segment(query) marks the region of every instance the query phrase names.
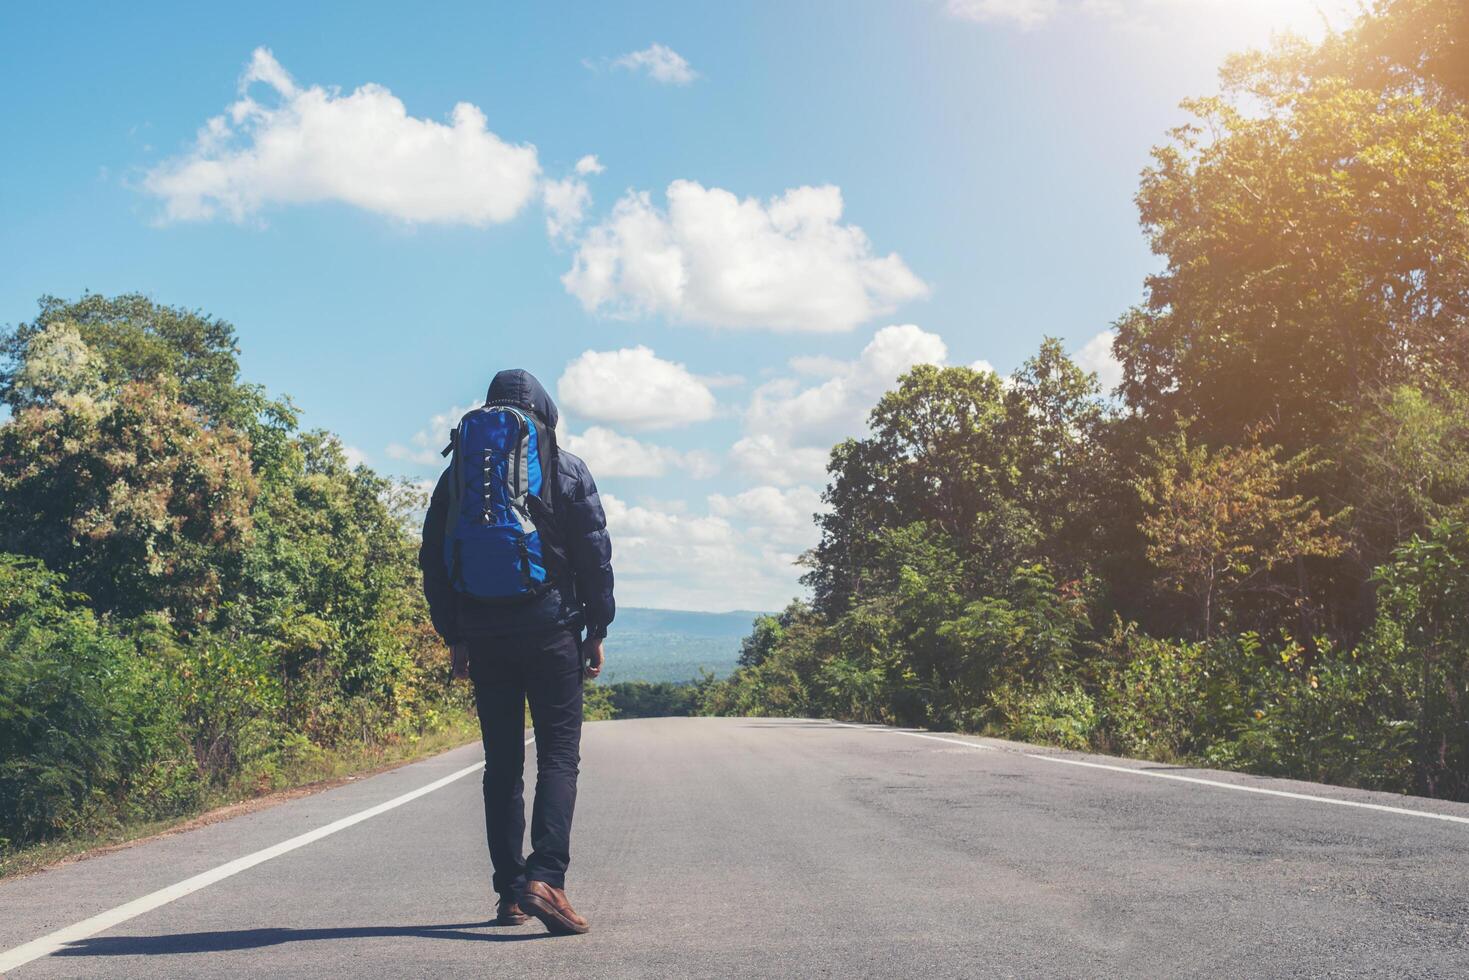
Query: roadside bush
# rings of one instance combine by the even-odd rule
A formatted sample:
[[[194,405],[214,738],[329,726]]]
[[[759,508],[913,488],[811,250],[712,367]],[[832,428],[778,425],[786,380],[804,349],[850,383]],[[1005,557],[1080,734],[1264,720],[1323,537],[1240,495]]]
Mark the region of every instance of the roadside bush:
[[[1094,698],[1077,683],[1066,683],[1059,680],[1029,688],[1004,686],[993,693],[993,708],[999,735],[1020,740],[1079,750],[1091,749],[1100,721],[1100,714]]]
[[[589,683],[583,687],[583,721],[591,721],[610,720],[616,716],[616,711],[609,687],[598,683]]]
[[[1253,679],[1270,666],[1261,657],[1259,640],[1251,634],[1196,642],[1153,638],[1129,626],[1119,626],[1104,645],[1106,667],[1099,686],[1108,747],[1125,754],[1164,760],[1204,756],[1215,743],[1232,736],[1254,705]]]
[[[174,682],[167,670],[140,653],[136,644],[107,626],[63,589],[63,580],[34,560],[0,554],[0,846],[47,838],[61,833],[104,829],[128,819],[153,819],[185,811],[197,801],[200,791],[198,769],[180,733],[180,719],[172,697]]]
[[[1412,787],[1414,725],[1406,715],[1400,665],[1372,651],[1351,650],[1340,654],[1325,647],[1308,659],[1301,647],[1291,643],[1276,656],[1277,665],[1260,679],[1259,706],[1243,720],[1235,737],[1212,746],[1201,755],[1208,764],[1294,778],[1402,792]]]
[[[280,733],[275,725],[282,708],[280,684],[266,644],[241,639],[229,642],[205,635],[173,654],[180,681],[179,700],[183,724],[200,770],[217,786],[225,785],[240,772],[265,763]],[[267,789],[273,782],[273,778],[262,780]],[[259,773],[254,773],[257,782],[262,781]]]
[[[1395,548],[1391,559],[1374,576],[1379,588],[1379,615],[1372,637],[1373,658],[1394,665],[1385,682],[1405,696],[1398,716],[1412,725],[1413,784],[1420,793],[1462,799],[1469,798],[1469,524],[1456,520],[1442,520]]]
[[[886,676],[879,667],[862,667],[843,657],[836,657],[820,666],[818,681],[826,711],[834,717],[859,722],[882,722],[890,716]]]

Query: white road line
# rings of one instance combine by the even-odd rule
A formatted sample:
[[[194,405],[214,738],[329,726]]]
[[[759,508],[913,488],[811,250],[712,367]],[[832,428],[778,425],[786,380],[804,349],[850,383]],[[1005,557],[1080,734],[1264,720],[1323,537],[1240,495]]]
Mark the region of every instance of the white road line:
[[[1056,756],[1022,753],[1028,757],[1044,761],[1203,785],[1238,791],[1339,806],[1351,807],[1464,824],[1469,824],[1469,817],[1356,801],[1258,787],[1169,773],[1097,763]]]
[[[973,749],[995,751],[995,747],[970,741],[902,730],[834,722],[833,724],[843,727],[856,728],[926,739],[960,745]]]
[[[249,854],[4,952],[0,954],[0,975],[127,921],[257,865],[319,840],[433,792],[483,768],[484,762],[479,762],[387,801],[264,849]],[[527,746],[534,740],[528,737]]]
[[[1356,808],[1469,825],[1469,817],[1293,792],[1239,784],[1172,773],[1092,762],[1059,756],[1034,753],[1018,752],[1014,754],[1042,761],[1201,785],[1230,790],[1324,804]],[[980,743],[882,727],[841,723],[833,723],[840,726],[954,743],[981,750],[996,751],[997,747]]]

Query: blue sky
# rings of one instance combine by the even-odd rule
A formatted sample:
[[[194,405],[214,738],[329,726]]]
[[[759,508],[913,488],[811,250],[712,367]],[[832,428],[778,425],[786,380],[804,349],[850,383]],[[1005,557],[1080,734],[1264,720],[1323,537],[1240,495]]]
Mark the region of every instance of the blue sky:
[[[1340,24],[1342,0],[803,0],[765,4],[459,3],[316,5],[29,4],[4,7],[0,99],[10,138],[0,162],[0,323],[29,319],[38,296],[141,291],[164,303],[204,309],[237,325],[246,376],[296,400],[308,425],[332,429],[369,465],[418,480],[431,479],[451,411],[473,403],[497,368],[520,365],[537,373],[563,402],[562,441],[588,458],[607,498],[623,602],[692,609],[775,608],[798,591],[792,557],[809,545],[826,447],[860,431],[869,404],[905,367],[924,360],[1012,369],[1049,333],[1105,375],[1107,325],[1138,298],[1154,262],[1138,229],[1132,197],[1149,148],[1184,118],[1178,100],[1212,92],[1220,59],[1286,28],[1319,35],[1323,12]]]

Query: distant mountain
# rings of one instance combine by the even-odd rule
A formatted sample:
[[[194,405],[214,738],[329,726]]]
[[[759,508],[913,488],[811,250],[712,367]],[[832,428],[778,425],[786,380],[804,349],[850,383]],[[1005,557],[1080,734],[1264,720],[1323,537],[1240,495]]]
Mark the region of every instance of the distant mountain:
[[[626,681],[685,681],[695,679],[704,668],[722,677],[734,670],[742,639],[751,631],[753,620],[764,613],[753,611],[708,613],[633,607],[623,607],[618,610],[606,643],[608,661],[603,683]]]
[[[632,607],[618,607],[615,625],[617,632],[638,633],[683,633],[690,636],[742,638],[750,632],[754,620],[765,613],[754,611],[735,611],[723,613],[698,612]]]

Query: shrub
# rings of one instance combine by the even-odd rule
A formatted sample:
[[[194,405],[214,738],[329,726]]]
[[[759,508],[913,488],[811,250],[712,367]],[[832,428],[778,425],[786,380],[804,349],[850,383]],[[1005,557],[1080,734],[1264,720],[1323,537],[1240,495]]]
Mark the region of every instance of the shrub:
[[[1091,748],[1100,720],[1096,701],[1077,683],[1057,681],[1032,687],[1002,687],[994,693],[994,709],[1001,734],[1021,740],[1072,749],[1082,750]]]
[[[1391,560],[1374,575],[1380,587],[1379,617],[1371,638],[1375,659],[1393,665],[1388,682],[1405,696],[1400,715],[1412,725],[1414,784],[1419,791],[1431,796],[1469,798],[1469,599],[1469,525],[1457,520],[1441,520],[1432,525],[1424,536],[1415,535],[1396,549]]]
[[[1104,646],[1113,666],[1103,673],[1100,694],[1108,741],[1120,753],[1158,759],[1180,759],[1204,755],[1216,741],[1230,736],[1246,716],[1252,702],[1249,677],[1261,669],[1258,640],[1251,635],[1200,642],[1157,639],[1137,631],[1131,626],[1119,626]]]
[[[0,845],[19,844],[72,832],[102,829],[128,819],[151,819],[179,813],[195,803],[200,791],[197,766],[179,733],[179,717],[171,696],[174,685],[169,673],[141,653],[135,643],[104,624],[63,590],[63,580],[34,560],[0,554]]]
[[[1215,744],[1205,755],[1209,763],[1274,775],[1403,792],[1411,786],[1413,726],[1403,714],[1399,665],[1370,651],[1352,650],[1339,654],[1325,647],[1308,659],[1300,646],[1291,643],[1276,657],[1277,665],[1260,679],[1260,705],[1244,719],[1235,738]]]

